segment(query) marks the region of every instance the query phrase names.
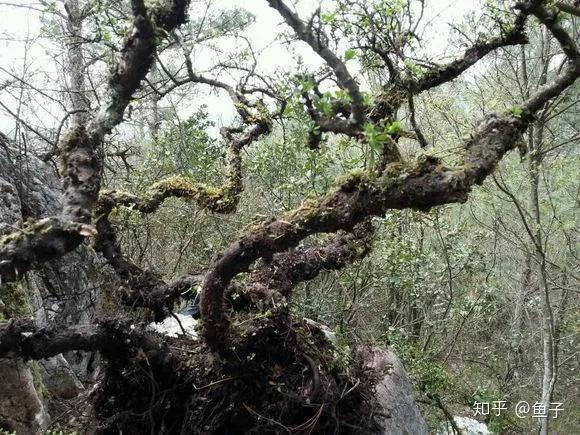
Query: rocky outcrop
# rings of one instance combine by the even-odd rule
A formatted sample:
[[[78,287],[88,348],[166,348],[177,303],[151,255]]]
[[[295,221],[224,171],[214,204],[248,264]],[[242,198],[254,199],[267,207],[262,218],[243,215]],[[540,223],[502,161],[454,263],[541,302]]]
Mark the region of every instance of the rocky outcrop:
[[[35,272],[28,273],[25,277],[31,305],[36,317],[41,323],[54,322],[62,324],[74,324],[84,322],[91,318],[96,304],[97,287],[100,283],[98,278],[102,275],[102,264],[94,252],[86,246],[82,246],[74,252],[60,259],[46,263],[37,267]],[[37,219],[57,214],[61,206],[62,192],[56,169],[29,154],[25,154],[10,143],[7,137],[0,133],[0,189],[8,194],[3,194],[0,204],[0,231],[7,233],[17,228],[30,219]]]
[[[379,428],[376,435],[427,435],[429,430],[415,401],[413,388],[403,365],[401,361],[390,348],[379,346],[363,346],[358,349],[358,357],[363,363],[363,371],[372,373],[376,380],[374,392],[374,401],[376,410],[375,417],[376,427]],[[332,344],[336,344],[336,334],[327,326],[309,319],[304,319],[308,325],[318,328]]]
[[[19,359],[0,359],[0,376],[2,387],[0,394],[0,429],[18,433],[39,433],[46,429],[48,422],[48,415],[40,399],[35,387],[30,363],[25,363]],[[19,193],[14,184],[8,181],[3,170],[0,177],[0,236],[20,227],[22,223],[22,206]],[[15,315],[22,315],[31,314],[29,305],[24,297],[23,290],[20,285],[8,285],[0,286],[0,321]],[[0,157],[0,162],[4,163]]]
[[[8,300],[17,287],[6,285],[0,288],[0,320],[16,315],[32,315],[39,324],[68,325],[83,323],[91,320],[98,305],[98,294],[108,278],[104,273],[103,261],[87,246],[80,246],[77,250],[62,258],[41,265],[24,276],[18,287],[26,296],[27,301],[18,307],[18,313],[14,315],[13,301]],[[56,214],[60,207],[62,198],[61,186],[55,169],[34,156],[26,154],[11,144],[7,137],[0,133],[0,236],[18,229],[29,219],[36,219]],[[48,418],[34,384],[30,365],[18,360],[0,360],[0,378],[2,382],[2,392],[0,396],[0,426],[23,434],[41,432],[46,426]],[[95,361],[95,355],[71,351],[65,358],[61,355],[38,363],[33,373],[41,375],[45,390],[54,396],[66,398],[76,395],[84,388],[79,379],[90,379],[92,372],[91,362]]]
[[[0,429],[19,434],[28,434],[43,433],[47,427],[49,419],[46,411],[39,397],[34,384],[34,378],[30,369],[30,363],[25,363],[20,360],[14,360],[0,359],[0,377],[2,384],[2,389],[0,395]]]
[[[92,249],[82,244],[78,249],[63,257],[40,265],[32,272],[27,273],[23,280],[31,309],[36,320],[41,324],[71,325],[90,322],[98,305],[98,297],[103,287],[111,281],[103,262]],[[60,209],[62,200],[62,190],[56,169],[30,154],[24,153],[12,144],[5,135],[0,133],[0,209],[0,233],[7,233],[19,227],[29,219],[36,219],[57,214]],[[65,358],[81,379],[90,378],[92,368],[90,364],[92,360],[82,353],[68,353]]]
[[[401,361],[390,348],[379,346],[363,346],[358,349],[358,357],[363,363],[363,370],[372,373],[376,378],[376,383],[374,391],[374,399],[376,411],[375,417],[376,427],[381,428],[375,433],[382,435],[426,435],[430,432],[415,401],[413,389],[404,367]],[[327,326],[309,319],[304,319],[308,325],[318,328],[332,344],[336,344],[336,334]]]
[[[60,398],[67,399],[75,397],[85,389],[83,384],[82,384],[65,359],[62,354],[52,358],[37,361],[44,388],[52,395]]]
[[[427,435],[429,431],[416,403],[413,394],[413,389],[402,363],[390,348],[382,347],[366,347],[361,350],[362,358],[366,363],[364,368],[377,374],[378,378],[375,389],[375,398],[377,409],[376,421],[382,435]]]

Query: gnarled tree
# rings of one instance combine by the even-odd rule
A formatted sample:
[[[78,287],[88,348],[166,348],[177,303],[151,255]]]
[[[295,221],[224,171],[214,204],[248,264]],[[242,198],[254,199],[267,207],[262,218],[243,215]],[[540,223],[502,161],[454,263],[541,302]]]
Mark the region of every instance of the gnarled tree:
[[[131,1],[132,25],[117,52],[108,82],[106,98],[96,116],[76,116],[54,152],[62,159],[63,208],[58,215],[30,222],[0,240],[0,284],[3,293],[26,273],[90,240],[117,273],[122,283],[118,293],[127,310],[146,308],[156,322],[170,316],[178,300],[193,298],[192,286],[201,285],[201,336],[199,340],[162,338],[131,319],[129,313],[101,319],[94,324],[55,328],[39,326],[29,319],[14,318],[0,327],[0,357],[42,359],[70,350],[100,351],[108,362],[107,372],[93,398],[102,431],[117,428],[129,433],[226,431],[230,429],[298,432],[344,430],[378,432],[372,421],[372,386],[378,376],[356,362],[348,369],[335,365],[331,348],[321,332],[288,314],[288,302],[296,285],[326,271],[340,269],[367,255],[372,248],[373,218],[400,209],[428,210],[439,205],[466,201],[473,187],[484,182],[507,153],[514,149],[536,115],[550,101],[567,90],[580,77],[580,52],[564,21],[578,12],[573,6],[537,0],[520,1],[509,12],[511,22],[498,19],[497,35],[480,39],[450,64],[419,63],[409,69],[410,47],[422,15],[423,1],[405,3],[398,12],[381,10],[381,4],[337,1],[335,13],[323,16],[319,10],[304,20],[284,0],[265,0],[279,15],[297,39],[307,44],[325,63],[320,73],[298,77],[300,90],[292,95],[257,74],[252,68],[238,68],[246,74],[236,86],[198,73],[187,46],[175,30],[186,22],[189,0]],[[373,148],[373,157],[365,168],[342,176],[326,194],[280,216],[252,224],[205,269],[172,279],[140,266],[124,255],[111,219],[114,212],[124,207],[151,215],[170,197],[191,201],[209,212],[225,214],[236,212],[243,186],[242,150],[273,131],[276,123],[284,120],[288,104],[299,105],[309,120],[308,148],[317,149],[326,136],[339,136]],[[122,122],[126,108],[142,89],[151,88],[158,98],[191,83],[225,91],[233,103],[240,123],[219,131],[228,153],[223,186],[211,187],[179,174],[159,180],[142,195],[101,189],[106,137]],[[490,114],[478,122],[451,165],[425,153],[409,160],[399,151],[400,138],[412,138],[423,148],[431,146],[414,116],[419,94],[455,79],[497,48],[527,43],[526,28],[530,20],[537,20],[559,44],[564,61],[558,75],[508,113]],[[381,73],[384,80],[374,96],[363,90],[357,76],[347,67],[347,58],[337,54],[331,39],[342,32],[342,38],[352,38],[362,60]],[[169,44],[183,56],[182,67],[176,71],[164,65],[158,56]],[[148,75],[155,61],[165,78],[154,84]],[[410,113],[410,125],[406,130],[397,117],[403,109]],[[305,239],[322,234],[315,246],[304,246]],[[334,86],[335,93],[322,93],[321,87]]]

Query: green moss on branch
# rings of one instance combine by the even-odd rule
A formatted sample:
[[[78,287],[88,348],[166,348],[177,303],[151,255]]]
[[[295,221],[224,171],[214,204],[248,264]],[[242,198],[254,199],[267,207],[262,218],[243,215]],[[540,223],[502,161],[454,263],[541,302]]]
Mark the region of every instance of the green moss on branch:
[[[27,296],[21,284],[17,282],[11,282],[0,286],[0,299],[1,303],[0,308],[0,322],[15,317],[22,317],[30,314],[30,308],[29,308]]]

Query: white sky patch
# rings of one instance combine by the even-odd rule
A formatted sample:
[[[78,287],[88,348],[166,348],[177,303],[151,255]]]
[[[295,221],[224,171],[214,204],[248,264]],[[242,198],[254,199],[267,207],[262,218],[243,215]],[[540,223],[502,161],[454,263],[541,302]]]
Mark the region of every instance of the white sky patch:
[[[7,70],[18,76],[24,71],[34,79],[34,85],[43,88],[55,87],[57,82],[57,69],[52,42],[40,37],[40,11],[43,7],[33,0],[0,1],[0,101],[15,112],[17,97],[12,89],[10,96],[1,90],[4,83],[13,79],[1,69]],[[291,48],[276,36],[289,27],[281,26],[282,19],[276,11],[269,7],[265,0],[215,0],[211,10],[228,9],[235,7],[249,9],[255,16],[255,21],[243,34],[248,40],[258,56],[258,70],[266,74],[272,74],[277,71],[290,71],[296,66],[296,55],[300,56],[306,67],[314,69],[321,65],[321,59],[303,42],[292,43]],[[426,0],[426,9],[423,21],[424,29],[422,47],[431,56],[441,59],[458,53],[457,48],[449,45],[450,29],[449,23],[460,23],[467,12],[481,9],[480,2],[473,0]],[[236,114],[228,97],[223,93],[206,93],[203,89],[200,95],[186,105],[184,117],[202,103],[207,104],[210,117],[220,125],[229,123]],[[61,108],[45,106],[36,109],[30,108],[22,112],[31,125],[49,127],[56,126],[62,113]],[[302,18],[308,18],[319,5],[323,9],[333,6],[331,1],[300,0],[295,7]],[[0,130],[8,133],[14,128],[15,120],[0,107]],[[201,70],[209,68],[215,59],[202,51],[194,62]],[[224,51],[237,48],[233,38],[220,43]],[[348,66],[356,77],[356,61],[351,61]]]

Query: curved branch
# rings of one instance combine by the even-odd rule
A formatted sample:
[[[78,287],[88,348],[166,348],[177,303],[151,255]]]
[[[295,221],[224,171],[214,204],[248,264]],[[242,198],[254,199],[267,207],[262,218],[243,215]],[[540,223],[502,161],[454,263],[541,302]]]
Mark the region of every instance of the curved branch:
[[[466,152],[462,165],[447,169],[436,159],[428,157],[409,167],[397,161],[389,164],[378,178],[365,173],[354,174],[340,183],[337,189],[318,201],[307,201],[298,209],[280,218],[254,229],[224,251],[207,272],[201,294],[202,332],[209,346],[220,352],[228,344],[228,321],[223,310],[223,296],[231,281],[238,274],[247,271],[251,264],[259,258],[266,258],[295,246],[306,237],[316,233],[349,230],[372,215],[382,215],[389,209],[413,208],[423,209],[448,203],[465,201],[473,185],[481,184],[507,152],[512,149],[538,109],[546,102],[570,86],[580,75],[580,69],[576,47],[568,34],[559,26],[554,16],[549,16],[539,1],[528,3],[529,9],[519,13],[514,27],[506,36],[469,49],[464,58],[455,62],[440,72],[409,84],[411,93],[416,93],[442,83],[455,77],[490,51],[501,46],[524,42],[523,26],[529,13],[533,13],[557,38],[569,60],[569,67],[553,83],[530,98],[524,105],[525,113],[520,117],[509,115],[488,117],[478,125],[472,137],[465,145]],[[373,109],[377,118],[382,110],[399,104],[403,97],[395,88]],[[289,20],[298,20],[288,9]],[[303,22],[296,22],[295,27],[304,26]]]
[[[240,195],[243,189],[241,149],[271,131],[272,126],[270,118],[265,116],[251,119],[255,124],[234,138],[233,133],[236,129],[222,129],[221,133],[229,143],[229,161],[227,166],[226,181],[221,187],[215,188],[193,181],[186,177],[176,176],[162,180],[154,184],[145,195],[139,196],[124,192],[116,191],[103,192],[97,201],[95,222],[96,228],[95,248],[103,255],[130,289],[129,293],[147,294],[156,288],[168,286],[160,276],[148,270],[144,270],[129,260],[125,258],[117,241],[116,233],[109,218],[111,213],[116,207],[123,206],[145,213],[154,213],[168,197],[176,197],[194,201],[202,208],[218,213],[232,213],[237,207]],[[157,320],[166,314],[158,309],[155,312]],[[176,288],[176,292],[188,289],[182,285]],[[148,305],[144,299],[142,307]]]
[[[515,6],[521,10],[533,14],[550,32],[559,43],[567,59],[567,67],[556,79],[544,86],[524,102],[521,107],[524,112],[533,113],[539,110],[551,99],[559,95],[567,88],[572,85],[580,74],[580,52],[574,40],[560,24],[557,9],[551,10],[546,9],[542,2],[537,1],[520,2]]]
[[[276,254],[269,260],[252,272],[247,282],[242,289],[237,291],[236,303],[239,297],[250,300],[252,305],[267,305],[276,304],[289,297],[293,288],[299,283],[313,279],[324,271],[339,270],[356,260],[364,258],[371,251],[373,228],[369,219],[353,228],[352,232],[339,232],[327,242],[319,246],[298,248]]]
[[[466,50],[462,56],[446,65],[441,66],[437,69],[426,73],[418,79],[411,79],[403,80],[400,85],[402,88],[407,89],[413,94],[418,94],[452,80],[458,77],[465,71],[476,63],[485,56],[498,48],[529,43],[528,39],[524,32],[525,25],[528,14],[524,12],[518,14],[510,30],[503,35],[484,42],[477,43]]]
[[[203,334],[209,345],[218,350],[227,344],[228,321],[223,311],[223,295],[234,276],[248,270],[249,266],[260,257],[267,257],[295,246],[306,237],[316,233],[349,230],[369,217],[383,215],[387,210],[409,208],[424,209],[443,204],[465,201],[473,185],[481,183],[489,175],[506,152],[511,149],[526,126],[526,121],[506,115],[502,117],[492,116],[481,123],[476,130],[473,137],[466,145],[466,154],[463,165],[448,169],[433,158],[426,158],[411,166],[398,162],[390,163],[378,178],[362,173],[356,173],[341,182],[335,191],[318,201],[306,201],[301,207],[279,219],[256,228],[231,245],[211,267],[206,275],[201,296],[201,309],[203,325]]]
[[[354,228],[352,232],[339,232],[327,242],[319,246],[298,248],[276,254],[269,260],[257,266],[243,285],[231,285],[226,296],[235,310],[248,309],[249,307],[272,308],[290,296],[292,289],[299,283],[313,279],[322,272],[341,269],[356,260],[364,258],[371,250],[373,229],[370,221],[365,221]],[[182,276],[167,284],[162,284],[150,289],[144,290],[133,287],[122,292],[123,302],[128,306],[149,308],[155,313],[155,321],[162,321],[173,309],[176,302],[181,299],[191,299],[194,294],[190,292],[192,287],[203,283],[206,272]]]

